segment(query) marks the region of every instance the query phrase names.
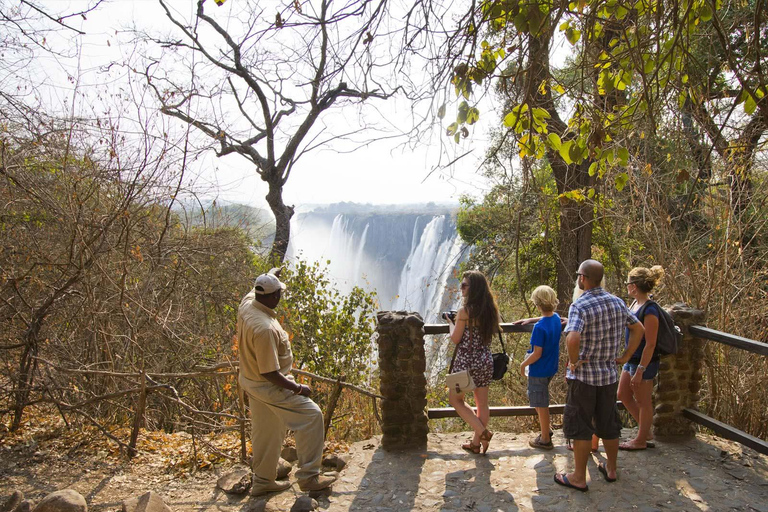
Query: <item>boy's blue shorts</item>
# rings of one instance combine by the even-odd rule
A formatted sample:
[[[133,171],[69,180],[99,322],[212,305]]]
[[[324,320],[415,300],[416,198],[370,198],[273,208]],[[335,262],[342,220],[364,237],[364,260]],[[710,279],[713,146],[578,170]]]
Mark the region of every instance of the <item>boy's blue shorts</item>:
[[[549,391],[548,386],[553,377],[528,377],[528,385],[527,392],[531,408],[532,407],[549,407]]]

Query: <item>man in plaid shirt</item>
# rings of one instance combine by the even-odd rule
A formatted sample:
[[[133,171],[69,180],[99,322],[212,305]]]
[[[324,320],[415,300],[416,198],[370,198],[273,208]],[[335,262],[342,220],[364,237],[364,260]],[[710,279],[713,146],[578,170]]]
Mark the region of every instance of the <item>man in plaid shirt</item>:
[[[586,260],[580,265],[577,275],[577,284],[584,292],[570,307],[565,331],[569,365],[566,375],[568,385],[563,430],[565,438],[573,439],[574,469],[572,473],[554,474],[555,483],[583,491],[588,490],[586,479],[586,467],[591,447],[591,440],[593,433],[603,439],[607,460],[606,466],[601,464],[598,468],[608,482],[616,481],[617,454],[622,425],[616,405],[618,378],[617,364],[624,364],[639,345],[644,332],[643,326],[631,312],[620,298],[606,292],[600,285],[604,272],[603,265],[596,260]],[[629,329],[630,334],[627,346],[621,356],[617,358],[625,338],[625,327]]]

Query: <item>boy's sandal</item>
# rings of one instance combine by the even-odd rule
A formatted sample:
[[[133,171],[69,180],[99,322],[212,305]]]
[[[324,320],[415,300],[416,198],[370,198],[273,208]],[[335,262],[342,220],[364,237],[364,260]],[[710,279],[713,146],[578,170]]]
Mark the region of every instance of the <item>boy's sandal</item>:
[[[550,441],[546,443],[542,442],[541,437],[541,433],[534,438],[529,439],[529,446],[535,448],[548,449],[553,449],[553,444],[550,437]]]

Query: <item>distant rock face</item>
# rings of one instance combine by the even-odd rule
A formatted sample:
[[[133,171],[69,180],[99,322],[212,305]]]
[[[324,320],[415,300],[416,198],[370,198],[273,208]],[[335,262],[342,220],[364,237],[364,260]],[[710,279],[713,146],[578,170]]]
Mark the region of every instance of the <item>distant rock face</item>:
[[[140,495],[123,501],[122,506],[122,512],[171,512],[171,510],[164,502],[160,495],[152,491],[150,491]]]
[[[346,209],[321,209],[296,215],[292,222],[291,240],[288,249],[288,260],[300,259],[323,262],[341,293],[349,293],[353,284],[369,290],[375,289],[383,310],[407,309],[420,312],[428,321],[436,320],[438,312],[455,305],[458,298],[457,281],[453,272],[467,256],[457,232],[455,208],[445,207],[422,209],[418,211],[395,211],[391,208],[368,209],[357,211]]]
[[[236,469],[225,474],[218,479],[217,483],[217,487],[226,493],[231,494],[245,494],[249,489],[251,485],[251,471],[247,469]]]
[[[87,504],[85,498],[79,493],[71,489],[63,489],[65,490],[56,491],[46,496],[33,510],[33,512],[87,512]]]

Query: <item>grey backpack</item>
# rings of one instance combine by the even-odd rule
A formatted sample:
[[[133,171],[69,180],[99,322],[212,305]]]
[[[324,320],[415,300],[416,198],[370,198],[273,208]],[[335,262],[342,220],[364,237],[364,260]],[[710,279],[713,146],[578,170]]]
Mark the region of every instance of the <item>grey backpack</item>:
[[[638,319],[643,322],[646,308],[651,304],[656,305],[659,312],[659,325],[655,352],[661,355],[669,355],[677,353],[683,337],[681,329],[677,326],[669,313],[654,301],[649,299],[641,307],[636,314]]]

